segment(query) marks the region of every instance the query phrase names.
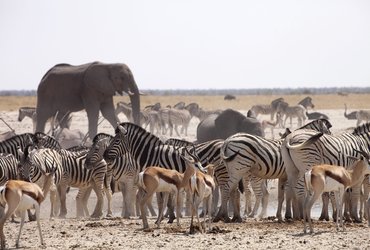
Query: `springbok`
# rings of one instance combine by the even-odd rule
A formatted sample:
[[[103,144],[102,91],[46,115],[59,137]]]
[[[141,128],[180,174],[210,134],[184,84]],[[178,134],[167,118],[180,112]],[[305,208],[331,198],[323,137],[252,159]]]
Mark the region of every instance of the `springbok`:
[[[191,234],[194,230],[193,223],[194,213],[196,216],[199,228],[203,233],[203,228],[200,222],[198,212],[198,207],[203,200],[203,206],[204,224],[206,227],[206,217],[208,213],[208,229],[210,230],[211,226],[212,200],[212,196],[216,186],[213,176],[214,174],[214,164],[208,164],[205,168],[207,171],[207,175],[197,170],[196,174],[191,177],[189,184],[189,188],[193,194],[192,207],[192,212],[190,228]]]
[[[197,169],[204,171],[204,169],[199,162],[196,162],[189,152],[186,149],[186,155],[180,155],[186,161],[186,169],[184,173],[179,173],[178,171],[154,166],[147,167],[145,170],[139,173],[138,181],[139,191],[141,216],[143,221],[143,229],[149,229],[145,206],[148,200],[150,201],[155,192],[164,192],[163,202],[158,205],[159,209],[158,216],[156,223],[159,228],[163,215],[163,211],[167,204],[169,193],[175,193],[177,202],[176,203],[176,209],[177,225],[180,226],[179,220],[180,214],[180,193],[187,185],[191,177],[195,174]]]
[[[311,233],[314,233],[311,218],[311,209],[313,205],[323,192],[327,192],[334,191],[337,210],[336,227],[339,231],[339,218],[340,220],[340,225],[344,231],[343,218],[343,198],[345,190],[358,184],[362,183],[365,175],[370,173],[369,156],[366,152],[358,151],[364,158],[356,161],[353,165],[353,169],[348,170],[343,167],[339,166],[323,164],[314,166],[312,169],[307,171],[304,176],[305,180],[306,196],[304,203],[303,219],[304,221],[304,233],[307,233],[306,225],[308,220]]]
[[[16,248],[20,247],[19,246],[19,242],[22,229],[25,219],[26,210],[34,207],[36,216],[37,223],[41,244],[41,245],[45,245],[42,237],[40,221],[40,205],[44,200],[46,194],[50,188],[53,182],[54,177],[54,173],[47,173],[44,181],[43,190],[36,184],[19,180],[9,180],[5,185],[0,187],[0,201],[1,209],[5,209],[6,204],[7,208],[5,215],[1,217],[0,222],[1,250],[5,248],[5,244],[4,225],[10,216],[15,212],[20,212],[21,222],[18,236],[16,242]]]

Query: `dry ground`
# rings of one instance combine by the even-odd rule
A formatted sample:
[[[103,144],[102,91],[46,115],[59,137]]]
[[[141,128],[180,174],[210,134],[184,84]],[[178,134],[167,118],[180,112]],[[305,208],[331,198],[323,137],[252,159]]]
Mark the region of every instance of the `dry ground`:
[[[238,249],[242,248],[261,249],[370,249],[370,230],[365,222],[358,224],[346,223],[346,232],[336,232],[334,222],[318,222],[317,219],[321,204],[316,204],[313,212],[314,224],[317,233],[313,235],[303,235],[303,222],[287,223],[278,223],[272,220],[257,221],[250,218],[239,224],[226,224],[221,222],[213,225],[211,232],[203,234],[188,234],[189,217],[180,220],[181,228],[162,222],[161,229],[154,229],[149,232],[143,232],[141,220],[137,218],[128,220],[119,218],[121,207],[121,194],[113,194],[113,206],[114,218],[106,218],[98,220],[88,219],[79,220],[75,219],[75,198],[77,190],[73,189],[69,194],[67,202],[69,206],[67,219],[48,219],[50,205],[48,199],[42,205],[42,229],[46,246],[40,246],[35,222],[29,222],[25,224],[21,240],[21,247],[28,249],[155,249],[163,248],[168,249]],[[343,104],[347,103],[350,109],[370,109],[369,95],[350,95],[345,97],[336,95],[324,96],[323,95],[312,96],[316,106],[316,110],[329,115],[335,133],[339,133],[350,127],[355,126],[356,122],[346,120],[343,116]],[[177,97],[170,96],[162,97],[143,96],[143,106],[157,102],[173,105],[179,101],[191,102],[196,101],[205,109],[224,108],[231,107],[245,112],[253,104],[264,104],[279,96],[246,96],[240,97],[235,101],[227,102],[221,97]],[[6,120],[17,133],[32,132],[32,125],[31,120],[26,118],[22,123],[17,121],[17,111],[20,106],[35,106],[35,98],[24,98],[0,97],[0,117]],[[4,227],[8,245],[13,249],[20,224],[7,222]],[[73,115],[72,129],[88,130],[85,112],[78,112]],[[268,213],[269,217],[274,215],[276,208],[275,189],[272,185]],[[192,119],[188,139],[193,141],[196,131],[197,119]],[[113,133],[113,129],[105,121],[99,128],[99,132]],[[295,103],[306,96],[284,96],[289,103]],[[94,195],[88,202],[91,212],[96,200]],[[4,132],[9,129],[0,121],[0,132]],[[154,218],[150,218],[149,223],[154,228]],[[119,97],[114,100],[127,100],[127,97]],[[267,115],[258,119],[268,119]],[[276,134],[280,130],[274,130]],[[123,116],[119,117],[124,120]],[[268,132],[267,136],[271,136]]]

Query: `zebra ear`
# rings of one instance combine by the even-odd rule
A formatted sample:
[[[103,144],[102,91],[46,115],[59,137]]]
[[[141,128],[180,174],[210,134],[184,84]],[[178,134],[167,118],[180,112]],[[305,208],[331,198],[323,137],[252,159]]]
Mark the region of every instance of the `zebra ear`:
[[[126,133],[127,135],[127,131],[122,125],[118,125],[117,128],[120,132],[121,133],[125,135]]]

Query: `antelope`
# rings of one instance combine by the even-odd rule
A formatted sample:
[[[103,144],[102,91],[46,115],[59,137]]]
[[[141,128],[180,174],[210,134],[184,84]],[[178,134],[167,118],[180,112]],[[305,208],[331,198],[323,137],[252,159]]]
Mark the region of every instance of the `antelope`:
[[[5,215],[1,217],[0,222],[1,250],[5,248],[5,244],[4,225],[6,220],[15,212],[20,212],[21,222],[18,236],[16,242],[16,248],[20,247],[19,246],[19,242],[22,229],[25,219],[26,210],[34,207],[36,216],[37,223],[41,244],[44,245],[44,243],[41,231],[40,218],[40,204],[44,201],[45,197],[51,186],[53,182],[54,173],[47,173],[44,181],[43,190],[37,184],[23,181],[19,180],[9,180],[5,185],[0,187],[0,204],[3,210],[7,204],[7,209]]]
[[[182,155],[181,157],[185,160],[186,164],[186,169],[184,173],[180,173],[177,171],[154,166],[147,167],[145,170],[139,173],[138,182],[139,189],[140,195],[140,205],[141,215],[143,223],[143,228],[148,229],[149,227],[147,219],[145,206],[148,200],[150,201],[152,197],[155,192],[165,192],[163,200],[159,205],[159,209],[158,216],[156,223],[158,228],[163,217],[163,211],[167,204],[169,193],[175,193],[176,195],[177,204],[176,209],[177,225],[180,226],[179,220],[180,214],[180,193],[187,185],[191,177],[196,173],[196,169],[204,170],[200,163],[196,162],[192,156],[187,152],[188,155]]]
[[[343,167],[339,166],[323,164],[314,166],[312,169],[307,171],[304,176],[305,180],[306,196],[304,203],[303,220],[304,218],[304,233],[307,233],[306,226],[307,220],[308,220],[311,233],[314,233],[311,218],[311,209],[314,203],[323,192],[327,192],[334,191],[337,210],[336,227],[339,231],[339,217],[340,219],[340,225],[344,231],[343,220],[343,196],[346,189],[362,183],[365,175],[370,172],[370,166],[368,162],[369,156],[367,153],[358,151],[364,158],[356,161],[351,170],[348,170]]]
[[[203,229],[199,219],[198,210],[199,205],[203,200],[203,205],[204,225],[206,225],[206,217],[208,213],[208,220],[209,222],[208,227],[209,231],[211,227],[212,199],[212,195],[215,189],[215,182],[213,178],[214,172],[214,164],[208,164],[205,168],[207,171],[207,175],[197,170],[196,174],[191,177],[189,184],[189,188],[193,194],[192,207],[192,212],[190,228],[191,234],[194,230],[193,221],[194,214],[196,214],[197,221],[200,229],[203,233]]]

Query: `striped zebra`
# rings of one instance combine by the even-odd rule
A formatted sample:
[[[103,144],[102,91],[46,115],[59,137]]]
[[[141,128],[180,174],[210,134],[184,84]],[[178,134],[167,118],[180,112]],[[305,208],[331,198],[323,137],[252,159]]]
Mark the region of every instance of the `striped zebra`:
[[[279,103],[284,101],[284,98],[277,98],[270,103],[272,104],[264,105],[253,105],[250,110],[255,114],[255,118],[256,117],[260,114],[267,115],[265,114],[270,114],[271,116],[271,120],[274,120],[274,116],[277,111],[277,108]]]
[[[63,176],[59,184],[58,191],[61,201],[61,209],[59,217],[65,217],[67,213],[66,202],[66,192],[68,187],[73,187],[79,189],[76,199],[77,217],[81,217],[87,215],[86,198],[91,187],[95,191],[97,198],[97,202],[94,211],[90,216],[93,218],[97,218],[102,216],[102,210],[104,201],[103,197],[104,181],[107,171],[107,164],[103,161],[96,164],[89,164],[86,160],[88,151],[84,150],[77,152],[72,152],[60,147],[59,143],[53,138],[45,134],[39,132],[35,134],[37,138],[37,145],[38,147],[42,146],[47,147],[57,151],[61,156],[63,169]],[[106,192],[107,198],[109,201],[109,192]]]
[[[36,113],[36,107],[20,107],[19,110],[18,121],[21,122],[22,122],[25,117],[30,117],[28,118],[32,119],[33,128],[33,132],[35,132],[36,126],[36,122],[37,118]]]
[[[128,218],[135,214],[134,209],[134,204],[135,196],[137,188],[135,184],[139,169],[130,154],[127,153],[121,157],[118,157],[111,162],[107,162],[107,168],[108,166],[106,181],[105,185],[108,186],[113,178],[115,182],[118,182],[120,186],[123,198],[123,204],[121,216],[124,218]],[[110,135],[101,136],[101,133],[94,137],[93,143],[87,156],[87,160],[91,164],[104,160],[103,155],[107,147],[110,143],[113,137]],[[150,211],[153,211],[152,207]],[[96,138],[99,136],[101,138]]]
[[[294,210],[294,218],[298,219],[302,217],[302,209],[305,192],[303,180],[303,176],[306,170],[311,169],[314,165],[323,164],[342,166],[346,168],[350,167],[353,161],[350,157],[359,157],[357,151],[366,150],[365,152],[369,153],[370,147],[370,123],[366,123],[354,129],[353,133],[345,133],[338,135],[332,135],[319,133],[315,131],[296,130],[291,134],[286,137],[281,148],[284,161],[286,165],[286,170],[288,177],[289,185],[294,196],[296,196],[298,202]],[[352,187],[351,200],[352,198],[351,209],[351,216],[355,221],[359,221],[357,208],[360,195],[360,187]]]
[[[50,189],[50,201],[51,205],[50,214],[50,218],[54,217],[57,210],[57,198],[59,198],[57,195],[57,189],[56,187],[59,183],[62,177],[63,173],[62,161],[60,155],[54,150],[46,148],[39,149],[37,148],[33,148],[33,145],[28,145],[25,149],[18,168],[20,179],[38,184],[42,189],[45,182],[46,174],[50,173],[54,175],[53,179],[54,181]]]
[[[18,164],[19,162],[13,154],[0,153],[0,186],[4,185],[6,181],[13,179],[18,179]]]
[[[290,120],[290,125],[292,128],[292,119],[296,117],[297,119],[298,117],[298,127],[300,127],[304,124],[307,119],[307,117],[306,112],[308,108],[314,108],[314,104],[312,102],[312,98],[308,96],[301,100],[298,104],[298,105],[293,106],[289,106],[289,104],[283,101],[284,102],[279,102],[278,106],[277,107],[277,112],[281,114],[283,117],[285,114],[285,118],[283,123],[283,127],[285,127],[287,119],[289,118]]]
[[[142,171],[146,166],[159,166],[176,170],[183,173],[185,169],[185,163],[178,154],[176,149],[172,146],[164,144],[158,137],[131,123],[122,123],[116,130],[115,138],[105,151],[104,158],[108,161],[113,161],[113,160],[129,151]],[[203,165],[210,163],[215,163],[216,166],[214,175],[216,179],[217,184],[220,188],[221,193],[221,197],[223,197],[225,188],[223,187],[227,184],[228,178],[227,170],[222,162],[220,162],[220,149],[223,143],[223,140],[215,140],[194,145],[196,154],[199,158],[200,163]],[[214,207],[216,207],[218,199],[214,199]],[[190,211],[188,207],[189,203],[187,203],[187,211]],[[170,221],[173,221],[174,217],[170,217]]]
[[[4,141],[0,141],[0,153],[14,154],[13,155],[18,159],[16,160],[20,160],[20,157],[18,149],[22,151],[24,151],[27,145],[32,144],[33,144],[36,138],[35,137],[32,133],[25,133],[23,134],[17,135],[10,138]]]
[[[282,205],[284,198],[284,187],[287,180],[285,165],[280,149],[284,139],[279,139],[273,140],[245,133],[238,133],[225,140],[221,149],[221,157],[225,164],[229,175],[228,183],[226,187],[226,194],[223,199],[218,213],[216,219],[223,218],[227,221],[227,200],[229,197],[229,192],[236,189],[238,183],[244,176],[253,175],[259,177],[262,185],[262,179],[279,179],[278,188],[278,207],[276,215],[279,221],[282,221]],[[331,126],[330,122],[324,119],[312,121],[300,129],[330,132],[329,129]],[[241,222],[240,211],[240,204],[234,203],[234,218]],[[290,198],[287,197],[287,206],[285,215],[286,219],[291,217]],[[262,212],[267,211],[264,206]]]
[[[139,167],[139,173],[149,166],[158,166],[169,169],[173,169],[181,173],[185,172],[186,165],[185,161],[181,156],[182,152],[182,148],[178,149],[179,148],[169,145],[167,145],[156,136],[136,125],[131,123],[121,123],[117,128],[115,137],[104,153],[104,158],[109,162],[114,160],[118,157],[122,156],[127,153],[131,154],[136,163]],[[170,222],[174,220],[174,216],[171,212]]]

